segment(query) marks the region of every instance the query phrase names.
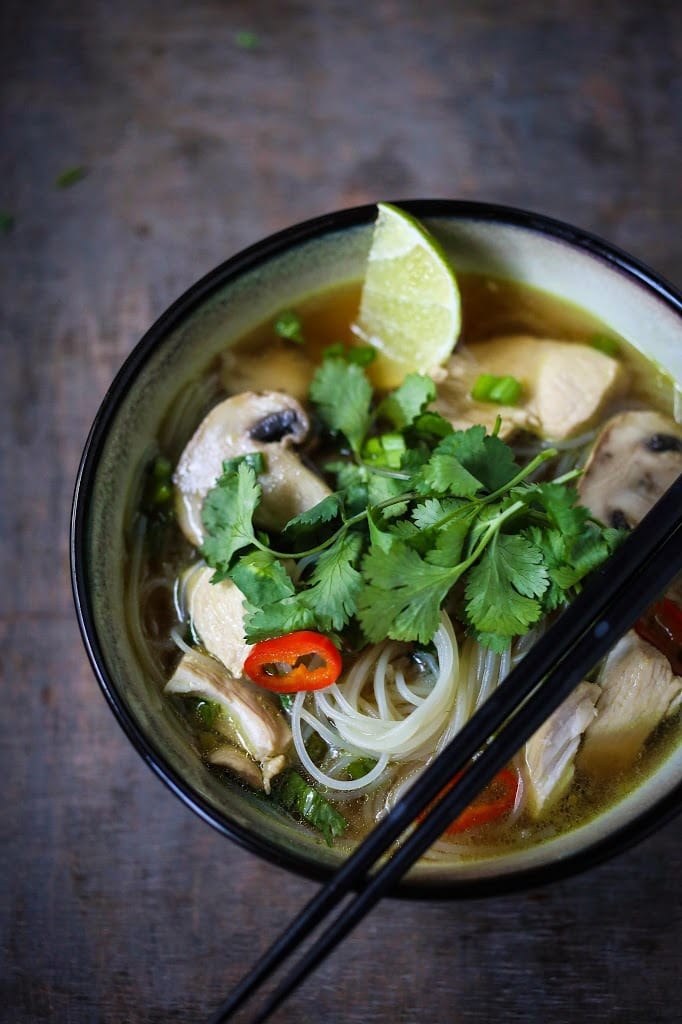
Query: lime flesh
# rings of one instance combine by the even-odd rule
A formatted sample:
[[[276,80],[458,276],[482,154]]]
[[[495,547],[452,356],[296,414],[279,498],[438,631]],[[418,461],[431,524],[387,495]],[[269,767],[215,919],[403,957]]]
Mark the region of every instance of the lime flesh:
[[[439,244],[412,216],[392,205],[380,203],[362,291],[359,318],[360,333],[379,352],[371,373],[378,387],[395,387],[410,372],[431,373],[449,357],[456,343],[461,325],[460,295],[455,276]]]

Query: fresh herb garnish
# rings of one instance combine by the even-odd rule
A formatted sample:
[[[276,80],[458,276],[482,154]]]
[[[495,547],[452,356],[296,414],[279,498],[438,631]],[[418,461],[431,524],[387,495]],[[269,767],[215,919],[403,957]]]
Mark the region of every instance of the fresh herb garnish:
[[[273,325],[276,334],[285,339],[300,344],[304,344],[304,339],[301,320],[296,313],[290,310],[285,310],[279,314]]]
[[[342,835],[348,827],[348,822],[327,800],[296,771],[288,769],[272,781],[272,792],[276,800],[283,808],[305,820],[322,833],[327,844],[331,846],[335,837]]]
[[[576,469],[554,483],[535,483],[536,472],[558,453],[545,449],[523,467],[516,462],[511,448],[480,425],[456,432],[439,414],[427,408],[436,393],[432,380],[413,373],[379,404],[361,367],[335,355],[323,362],[311,382],[310,395],[320,419],[339,455],[325,467],[336,477],[337,490],[313,508],[290,521],[279,538],[257,533],[252,520],[261,498],[257,464],[244,458],[230,461],[203,505],[206,539],[201,551],[218,579],[230,577],[246,596],[246,637],[251,642],[304,628],[337,634],[350,627],[372,643],[386,637],[425,644],[432,640],[445,599],[454,592],[456,613],[473,637],[500,652],[541,618],[570,600],[579,591],[582,579],[608,557],[621,538],[620,532],[604,528],[579,504],[571,481],[580,473]]]
[[[368,366],[376,359],[377,353],[376,349],[368,345],[359,345],[347,346],[342,342],[338,342],[329,346],[323,350],[323,359],[335,358],[339,358],[358,365],[362,367]]]
[[[479,375],[473,385],[471,392],[472,398],[477,401],[488,402],[507,405],[515,405],[519,401],[522,391],[521,382],[511,375],[498,376],[487,372]]]

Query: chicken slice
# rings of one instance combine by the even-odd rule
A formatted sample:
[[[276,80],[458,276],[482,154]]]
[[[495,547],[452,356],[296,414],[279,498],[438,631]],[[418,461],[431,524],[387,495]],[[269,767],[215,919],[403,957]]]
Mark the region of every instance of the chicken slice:
[[[193,651],[183,655],[174,673],[164,688],[166,693],[200,698],[217,703],[224,713],[216,720],[215,728],[248,753],[261,767],[269,765],[272,760],[286,754],[292,740],[291,730],[283,714],[271,696],[244,678],[236,679],[229,675],[223,666],[209,657]]]
[[[601,692],[597,685],[582,681],[571,694],[544,723],[524,746],[522,769],[526,789],[529,813],[537,819],[565,794],[574,776],[574,761],[582,735],[596,716],[595,704]]]
[[[597,716],[587,729],[577,761],[579,769],[595,777],[609,777],[629,767],[633,764],[649,736],[665,716],[677,706],[677,699],[682,690],[682,678],[673,674],[669,660],[654,647],[640,638],[634,631],[629,631],[615,646],[607,657],[600,678],[601,693],[597,702]]]
[[[491,430],[499,414],[502,421],[501,436],[506,437],[523,428],[546,439],[561,440],[578,435],[593,426],[610,402],[625,389],[628,375],[620,362],[587,345],[521,335],[512,335],[479,342],[455,353],[446,364],[446,377],[438,386],[436,409],[458,428],[465,429],[475,423],[481,423]],[[519,405],[507,406],[475,401],[470,396],[471,389],[481,372],[500,376],[511,375],[520,381],[524,388]]]
[[[229,398],[215,406],[203,420],[183,451],[173,477],[176,488],[176,509],[179,525],[190,542],[198,547],[202,543],[204,529],[201,514],[204,499],[221,474],[224,461],[246,454],[260,452],[265,456],[265,470],[259,476],[262,498],[255,515],[256,522],[265,529],[281,530],[289,519],[313,507],[331,492],[324,481],[304,465],[292,447],[306,439],[310,420],[296,399],[278,392],[247,392]]]
[[[215,584],[210,583],[214,571],[204,565],[189,570],[183,580],[183,594],[185,605],[195,633],[207,651],[220,660],[232,676],[239,677],[243,674],[244,662],[251,648],[245,638],[243,594],[231,580],[227,579]]]
[[[601,521],[612,526],[630,528],[636,526],[682,471],[682,427],[661,413],[651,410],[623,412],[608,421],[598,438],[579,484],[580,501]]]
[[[315,363],[299,348],[290,343],[277,347],[272,347],[252,353],[229,350],[224,353],[221,359],[221,380],[226,390],[230,393],[249,391],[263,391],[274,388],[300,401],[304,401],[308,394],[309,386],[315,371]]]

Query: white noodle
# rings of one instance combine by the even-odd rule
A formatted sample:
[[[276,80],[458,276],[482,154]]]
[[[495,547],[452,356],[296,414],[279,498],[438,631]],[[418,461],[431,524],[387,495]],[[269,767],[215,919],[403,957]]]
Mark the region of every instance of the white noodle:
[[[413,692],[406,682],[402,668],[393,663],[404,656],[406,646],[390,641],[372,647],[362,655],[343,681],[310,695],[297,693],[292,710],[292,729],[295,747],[302,764],[314,779],[332,791],[364,793],[383,775],[390,763],[422,758],[432,751],[439,738],[454,720],[458,728],[472,712],[471,695],[468,691],[462,712],[453,714],[459,703],[459,659],[457,642],[449,617],[443,612],[433,642],[437,653],[436,676],[422,696]],[[310,725],[333,750],[360,756],[376,758],[377,762],[368,773],[358,779],[348,780],[335,777],[349,762],[341,759],[326,771],[314,764],[305,747],[303,736],[303,723]]]
[[[302,706],[307,694],[303,691],[297,694],[294,703],[291,723],[295,747],[302,764],[313,779],[329,789],[344,791],[361,791],[369,784],[382,776],[388,764],[388,756],[384,755],[379,758],[375,766],[365,775],[358,779],[344,780],[336,779],[322,771],[311,759],[304,744],[301,728],[301,719],[311,723],[311,717]],[[319,730],[324,739],[326,730],[320,723]],[[319,729],[317,723],[314,728]]]

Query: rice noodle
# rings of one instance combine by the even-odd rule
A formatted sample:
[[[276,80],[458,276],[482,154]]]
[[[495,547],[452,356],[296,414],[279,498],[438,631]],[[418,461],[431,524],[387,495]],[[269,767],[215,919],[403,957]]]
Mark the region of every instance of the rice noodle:
[[[463,708],[453,715],[460,701],[460,680],[458,646],[450,618],[444,612],[433,641],[437,654],[437,674],[428,691],[422,695],[413,691],[408,685],[401,665],[395,663],[405,655],[406,646],[389,640],[365,651],[343,681],[311,695],[297,693],[292,711],[292,729],[296,750],[302,763],[314,779],[330,790],[363,792],[384,773],[389,763],[412,760],[433,749],[439,738],[454,720],[462,725],[471,712],[472,694],[467,690]],[[313,764],[303,742],[302,723],[308,723],[332,748],[378,759],[371,770],[359,779],[341,779]]]

